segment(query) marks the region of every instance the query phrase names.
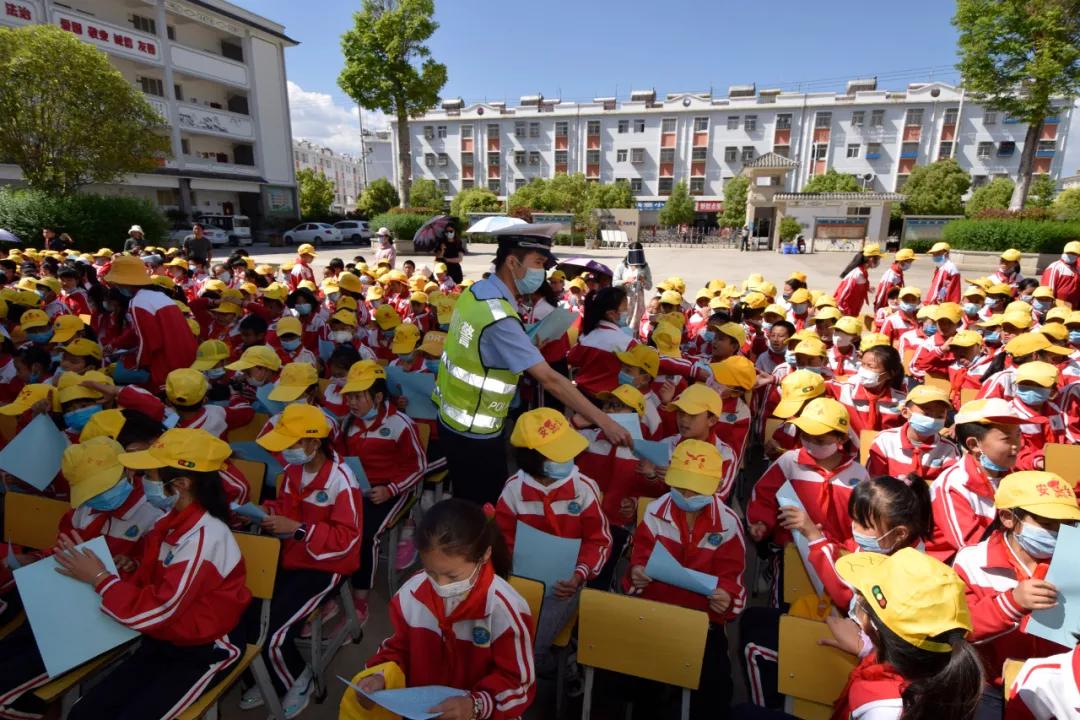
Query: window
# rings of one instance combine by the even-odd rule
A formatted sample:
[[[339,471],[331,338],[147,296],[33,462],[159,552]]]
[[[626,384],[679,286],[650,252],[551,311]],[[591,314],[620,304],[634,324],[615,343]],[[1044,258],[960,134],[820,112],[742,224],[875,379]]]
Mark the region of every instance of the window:
[[[741,153],[741,159],[742,163],[749,163],[753,161],[755,155],[754,146],[743,146]]]
[[[667,177],[661,177],[658,182],[658,194],[663,195],[670,195],[673,187],[673,178]]]
[[[443,125],[436,126],[436,137],[441,139],[445,139],[447,135],[447,126]]]
[[[438,180],[438,188],[441,193],[446,194],[450,193],[450,185],[448,179],[443,178]]]
[[[983,118],[983,123],[985,126],[996,125],[997,123],[997,117],[998,113],[995,111],[991,111],[987,110],[989,111],[985,111]]]
[[[501,184],[500,179],[496,178],[490,178],[487,182],[488,190],[498,195],[501,191]]]
[[[463,152],[461,155],[461,165],[464,167],[473,167],[474,163],[474,156],[473,152]]]
[[[616,162],[626,162],[628,158],[628,149],[618,149],[616,152]]]
[[[487,125],[487,135],[489,139],[498,139],[500,135],[500,125],[493,123]]]
[[[694,120],[694,132],[704,132],[708,131],[709,127],[709,117],[695,117]]]
[[[426,125],[424,128],[424,137],[429,140],[434,138],[434,126]]]
[[[474,186],[474,180],[470,178],[462,179],[461,186],[463,190],[468,189],[472,189]]]
[[[791,125],[792,115],[789,113],[784,113],[776,115],[776,129],[790,129]]]
[[[642,192],[643,184],[641,178],[630,178],[630,184],[631,192],[635,194],[639,194]]]
[[[629,120],[624,119],[618,121],[617,130],[618,134],[625,134],[629,132]]]
[[[951,157],[953,143],[950,141],[944,141],[939,144],[938,159],[945,159]]]
[[[884,109],[876,109],[871,111],[871,126],[875,128],[881,128],[884,124]]]
[[[540,122],[529,122],[529,138],[540,138]]]
[[[705,161],[707,158],[707,148],[703,147],[697,147],[692,149],[692,161]]]
[[[1056,148],[1056,140],[1039,140],[1036,148],[1037,152],[1054,152]]]
[[[1000,157],[1006,157],[1014,155],[1016,144],[1012,141],[1002,141],[998,147],[997,155]]]
[[[985,185],[988,183],[988,175],[973,175],[972,178],[971,188],[976,189]]]
[[[526,121],[515,121],[514,126],[514,133],[516,138],[525,138],[527,130]]]
[[[514,160],[515,164],[520,165],[524,165],[526,161],[526,152],[522,150],[518,150],[514,152]]]
[[[866,159],[878,159],[881,154],[881,147],[880,143],[868,143],[865,156]]]
[[[596,136],[600,135],[600,120],[589,120],[587,123],[587,136]]]
[[[660,163],[673,163],[675,159],[675,152],[673,148],[663,148],[660,152]]]
[[[789,158],[790,156],[790,145],[783,145],[781,146],[774,146],[772,152],[782,157]]]
[[[530,166],[539,166],[541,163],[541,154],[537,151],[530,151],[528,160]]]
[[[433,153],[425,153],[425,165],[428,167],[434,167],[436,160],[436,155]]]
[[[600,150],[588,150],[586,153],[586,163],[590,165],[598,165],[600,162]]]
[[[871,213],[871,208],[866,206],[852,206],[847,208],[847,216],[869,216]]]
[[[634,164],[640,164],[644,163],[644,148],[631,148],[631,162]]]
[[[166,26],[168,40],[172,41],[176,40],[175,32],[175,28],[170,25]]]
[[[815,128],[831,128],[832,112],[820,111],[815,114]]]
[[[672,133],[676,131],[676,119],[672,118],[664,118],[662,121],[662,133]]]
[[[865,115],[865,111],[853,111],[851,118],[851,126],[859,128],[863,127],[864,123]]]
[[[692,177],[689,182],[689,192],[693,195],[703,195],[705,191],[705,177]]]
[[[739,127],[739,116],[735,115],[736,116],[727,116],[727,130],[737,130]]]
[[[514,186],[515,190],[520,190],[526,183],[525,178],[515,178],[514,182]]]
[[[448,166],[449,160],[449,156],[445,153],[438,153],[438,164],[440,167],[444,167]]]
[[[923,109],[919,108],[911,108],[906,111],[905,120],[905,126],[921,126],[923,119]]]
[[[860,144],[848,144],[846,151],[846,158],[858,158],[860,153]]]
[[[568,152],[565,150],[556,150],[555,153],[555,163],[558,165],[566,165],[568,161]]]
[[[747,132],[756,132],[757,116],[755,115],[747,115],[744,119],[744,130]]]
[[[943,118],[943,125],[956,125],[958,118],[958,108],[947,108],[944,113]]]
[[[977,148],[977,158],[984,159],[991,157],[994,146],[994,142],[979,142]]]
[[[645,119],[634,119],[634,133],[643,133],[645,130]]]
[[[822,160],[826,159],[827,155],[827,151],[828,145],[825,143],[820,143],[813,146],[812,153],[814,160]]]
[[[738,155],[738,147],[729,146],[725,148],[724,158],[726,162],[736,162]]]
[[[460,128],[460,134],[462,139],[473,139],[473,125],[461,125]]]
[[[555,124],[555,137],[568,137],[568,121],[557,121]]]
[[[500,156],[498,152],[488,152],[488,167],[499,167],[501,163],[500,160]]]
[[[919,142],[908,142],[902,144],[900,156],[902,158],[917,158],[919,151]]]
[[[131,15],[131,23],[134,30],[156,35],[156,24],[153,19],[138,15]]]
[[[163,81],[155,78],[139,77],[139,83],[143,93],[160,97],[164,97],[163,85]]]

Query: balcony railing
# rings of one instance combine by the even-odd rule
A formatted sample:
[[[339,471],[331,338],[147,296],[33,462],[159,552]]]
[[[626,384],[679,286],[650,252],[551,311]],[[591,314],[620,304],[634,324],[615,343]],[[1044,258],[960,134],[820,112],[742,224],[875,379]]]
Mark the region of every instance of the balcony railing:
[[[178,123],[182,130],[198,133],[244,139],[254,139],[254,129],[252,119],[245,115],[191,104],[181,103],[178,107]]]
[[[156,36],[139,32],[93,18],[54,9],[53,13],[54,23],[82,40],[107,52],[144,62],[159,65],[163,63],[163,50]]]
[[[249,77],[246,65],[211,53],[177,44],[173,43],[169,45],[173,66],[182,71],[228,84],[245,88],[249,86]]]
[[[242,165],[231,162],[225,162],[208,159],[193,155],[183,155],[183,164],[185,168],[209,171],[256,176],[260,173],[256,167],[249,165]]]

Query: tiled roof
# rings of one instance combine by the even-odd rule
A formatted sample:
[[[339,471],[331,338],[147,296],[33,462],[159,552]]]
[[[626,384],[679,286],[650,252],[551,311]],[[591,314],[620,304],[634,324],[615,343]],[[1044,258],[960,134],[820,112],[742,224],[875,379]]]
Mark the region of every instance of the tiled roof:
[[[899,202],[904,200],[905,196],[899,193],[886,192],[779,192],[774,195],[774,199],[781,200],[816,199],[827,200],[885,200]]]
[[[794,168],[798,166],[797,162],[773,152],[767,152],[744,166],[747,168]]]

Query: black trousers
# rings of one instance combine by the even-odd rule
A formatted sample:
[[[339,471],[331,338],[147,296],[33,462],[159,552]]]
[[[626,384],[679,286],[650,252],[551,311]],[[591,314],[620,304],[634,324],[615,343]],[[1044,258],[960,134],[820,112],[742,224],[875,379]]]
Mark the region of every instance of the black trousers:
[[[597,577],[587,583],[588,587],[604,591],[613,591],[612,585],[618,581],[614,576],[619,562],[623,554],[624,550],[632,535],[630,530],[621,526],[611,525],[610,530],[612,538],[612,543],[609,557]]]
[[[387,525],[397,513],[408,501],[411,495],[407,493],[389,499],[381,504],[374,503],[367,496],[363,498],[363,517],[360,553],[361,563],[359,568],[351,577],[352,588],[359,590],[370,589],[373,585],[378,566],[381,541]],[[391,553],[389,562],[395,562]]]
[[[452,485],[454,497],[471,501],[478,504],[490,503],[494,505],[497,501],[508,476],[506,441],[502,433],[494,434],[490,438],[478,439],[461,435],[440,422],[440,436],[447,461],[448,477]]]
[[[463,279],[463,274],[460,262],[455,263],[453,262],[446,262],[447,270],[447,274],[456,284],[460,284]]]
[[[749,689],[749,700],[755,705],[767,708],[778,709],[783,706],[783,698],[777,690],[778,676],[778,642],[779,620],[784,611],[778,608],[762,607],[747,607],[740,617],[741,660]]]

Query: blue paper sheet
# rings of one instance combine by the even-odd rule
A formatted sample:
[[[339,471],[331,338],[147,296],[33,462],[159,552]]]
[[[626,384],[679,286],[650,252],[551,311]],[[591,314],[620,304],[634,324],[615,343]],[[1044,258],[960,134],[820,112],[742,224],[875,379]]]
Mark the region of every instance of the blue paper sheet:
[[[684,567],[676,560],[661,542],[657,541],[645,568],[645,574],[652,580],[662,582],[706,596],[712,595],[718,585],[718,577]]]
[[[263,385],[256,390],[256,401],[253,405],[256,412],[262,412],[272,416],[283,412],[288,403],[271,400],[268,395],[276,388],[276,383],[272,385]]]
[[[562,538],[536,529],[526,523],[518,521],[516,528],[512,566],[513,574],[545,583],[545,595],[552,595],[555,583],[569,579],[572,575],[576,566],[581,544],[580,538]]]
[[[17,557],[15,549],[12,543],[8,542],[8,551],[5,560],[5,562],[9,570],[14,571],[22,566]]]
[[[825,593],[823,583],[808,558],[809,554],[809,542],[805,535],[797,531],[791,533],[793,541],[800,556],[807,574],[819,597],[823,597]],[[806,511],[797,494],[790,482],[786,482],[777,490],[776,499],[779,507],[793,507]]]
[[[641,459],[648,460],[658,467],[665,468],[670,465],[671,452],[669,444],[664,442],[635,439],[632,450],[633,454]]]
[[[1049,609],[1032,611],[1022,628],[1026,633],[1050,640],[1066,647],[1072,647],[1077,643],[1073,633],[1080,633],[1080,573],[1076,573],[1076,559],[1080,553],[1080,528],[1062,525],[1059,530],[1057,542],[1045,579],[1056,587],[1058,593],[1057,604]]]
[[[366,493],[371,490],[371,487],[365,471],[359,458],[354,456],[348,456],[344,458],[345,464],[352,470],[357,480],[360,489],[362,493]]]
[[[57,561],[51,556],[14,571],[13,575],[41,656],[50,678],[55,677],[138,636],[139,633],[118,623],[101,611],[101,601],[92,586],[57,573]],[[78,546],[91,549],[110,572],[115,573],[116,569],[104,538],[99,536]]]
[[[230,509],[234,512],[257,523],[261,523],[268,515],[261,507],[250,502],[244,503],[242,506],[234,502],[230,504]]]
[[[339,679],[375,704],[393,713],[409,720],[426,720],[439,717],[441,713],[433,713],[428,711],[450,697],[467,695],[466,691],[444,686],[425,686],[379,691],[367,694],[345,678],[338,676]]]
[[[323,362],[327,362],[330,358],[336,346],[334,342],[320,339],[318,345],[319,354],[320,358]]]
[[[149,371],[142,369],[125,367],[122,360],[115,364],[113,375],[113,379],[116,385],[140,385],[146,383],[150,380],[150,375]]]
[[[266,469],[265,483],[271,486],[275,485],[277,476],[283,472],[283,465],[275,456],[252,440],[231,443],[234,455],[238,459],[250,460],[266,464]]]
[[[40,414],[30,421],[0,452],[0,469],[14,476],[40,491],[48,487],[59,472],[63,453],[69,444],[67,437],[55,424],[47,414]]]
[[[635,441],[643,440],[641,425],[641,418],[635,413],[609,413],[609,417],[627,430]]]
[[[541,321],[527,327],[526,332],[538,345],[560,338],[570,327],[578,316],[574,313],[564,308],[556,307]]]
[[[438,411],[431,398],[435,385],[435,375],[430,373],[412,372],[407,372],[396,366],[386,367],[388,389],[393,396],[405,396],[408,402],[404,412],[412,419],[432,420],[438,417]]]

